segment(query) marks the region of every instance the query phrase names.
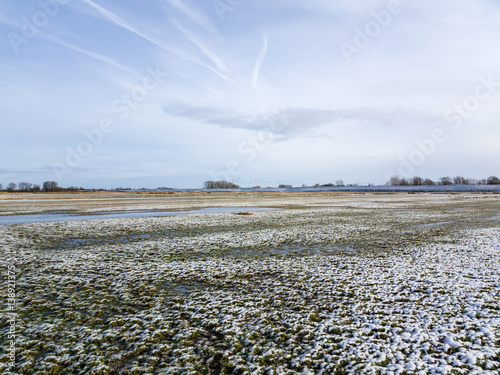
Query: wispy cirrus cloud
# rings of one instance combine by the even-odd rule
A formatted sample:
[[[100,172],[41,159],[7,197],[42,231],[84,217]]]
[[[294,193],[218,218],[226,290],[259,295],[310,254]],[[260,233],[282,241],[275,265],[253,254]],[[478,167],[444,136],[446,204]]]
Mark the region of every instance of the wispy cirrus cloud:
[[[263,39],[263,45],[256,60],[253,71],[252,82],[252,86],[254,89],[257,87],[260,71],[267,54],[268,42],[268,38],[266,34],[264,34]]]
[[[83,0],[83,2],[92,8],[103,18],[116,25],[121,27],[150,42],[165,51],[190,62],[209,70],[230,84],[242,90],[248,90],[247,88],[225,74],[219,70],[180,50],[159,40],[148,33],[140,30],[124,20],[114,13],[90,0]]]
[[[110,65],[114,67],[129,73],[136,74],[134,70],[108,57],[93,51],[88,50],[74,45],[70,43],[66,42],[55,36],[46,34],[47,33],[42,33],[44,38],[52,42],[70,49]]]
[[[125,21],[120,17],[114,13],[102,7],[95,3],[91,0],[83,0],[83,2],[92,8],[103,18],[114,24],[123,28],[148,41],[166,51],[184,59],[188,60],[192,62],[196,62],[196,61],[180,50],[178,50],[159,41],[134,27]]]
[[[168,4],[176,9],[184,15],[193,22],[212,34],[218,34],[210,19],[200,10],[192,4],[188,4],[187,2],[182,2],[178,0],[163,0]]]
[[[219,71],[225,72],[227,68],[225,64],[220,57],[217,56],[214,52],[210,50],[208,46],[200,41],[194,34],[182,25],[176,20],[173,19],[169,21],[173,26],[183,34],[185,38],[193,44],[211,61],[215,64]]]

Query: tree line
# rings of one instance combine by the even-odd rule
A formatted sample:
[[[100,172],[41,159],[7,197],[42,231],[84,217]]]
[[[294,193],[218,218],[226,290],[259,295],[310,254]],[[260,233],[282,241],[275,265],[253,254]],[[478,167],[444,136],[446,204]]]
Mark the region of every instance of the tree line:
[[[454,185],[500,185],[500,179],[495,176],[491,176],[485,179],[466,178],[462,176],[448,177],[442,177],[435,181],[431,179],[418,176],[407,178],[397,176],[393,176],[385,184],[389,186],[411,186]],[[42,186],[27,182],[14,183],[10,182],[3,190],[3,186],[0,182],[0,191],[15,192],[50,192],[73,191],[85,190],[81,187],[71,186],[67,188],[59,187],[57,182],[53,181],[44,181]],[[223,180],[221,181],[205,181],[204,185],[204,189],[236,189],[241,187],[239,185]],[[330,187],[337,186],[339,187],[346,186],[343,181],[338,179],[335,184],[331,183],[323,184],[316,184],[312,187]],[[291,188],[291,185],[279,184],[279,188]],[[132,190],[129,188],[117,188],[114,190]],[[350,185],[347,186],[358,186],[358,184]],[[157,189],[169,189],[163,187]],[[98,189],[104,191],[105,189]]]
[[[234,188],[232,189],[240,188],[240,186],[230,182],[223,180],[221,181],[205,181],[204,185],[204,189],[223,189]]]
[[[450,176],[442,177],[435,181],[429,178],[423,178],[419,176],[415,176],[410,178],[406,178],[398,176],[393,176],[385,184],[389,186],[422,186],[445,185],[496,185],[500,184],[500,179],[495,176],[491,176],[485,179],[466,178],[462,176],[448,177]],[[205,189],[216,189],[239,188],[239,186],[233,183],[226,181],[207,181],[203,184]],[[325,187],[342,187],[346,186],[343,180],[337,180],[336,183],[318,184],[311,186],[316,188]],[[278,188],[291,188],[293,185],[280,184]],[[359,184],[347,184],[347,186],[359,186]],[[307,187],[305,184],[301,187]],[[259,186],[255,188],[261,188]],[[373,184],[368,184],[369,186]]]
[[[5,188],[5,191],[10,192],[49,192],[72,191],[81,190],[84,188],[71,187],[65,188],[59,187],[57,182],[53,181],[44,181],[42,186],[28,182],[20,182],[17,184],[13,182],[8,183]],[[0,182],[0,190],[4,190],[2,185]]]
[[[421,186],[428,185],[426,186],[439,185],[495,185],[500,184],[500,179],[495,176],[491,176],[485,179],[466,178],[462,176],[449,177],[449,176],[439,178],[437,181],[428,178],[424,178],[417,176],[409,178],[405,178],[398,176],[393,176],[387,181],[386,185],[393,186]]]

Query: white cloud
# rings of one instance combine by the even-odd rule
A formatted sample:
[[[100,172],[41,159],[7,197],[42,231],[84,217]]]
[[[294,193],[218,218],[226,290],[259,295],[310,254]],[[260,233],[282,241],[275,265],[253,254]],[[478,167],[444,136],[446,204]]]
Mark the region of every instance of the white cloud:
[[[163,107],[165,113],[190,120],[213,125],[217,125],[227,128],[235,128],[256,131],[269,129],[274,132],[299,137],[308,133],[312,129],[326,125],[333,125],[337,123],[351,123],[362,124],[374,127],[390,127],[403,128],[411,124],[437,124],[442,118],[437,114],[427,113],[409,109],[394,107],[378,108],[364,107],[349,109],[338,109],[334,110],[326,109],[299,108],[295,107],[282,109],[276,113],[262,115],[240,114],[227,109],[191,106],[179,103],[173,103]],[[286,126],[274,127],[270,125],[279,116],[285,118]],[[272,130],[275,128],[280,130]]]

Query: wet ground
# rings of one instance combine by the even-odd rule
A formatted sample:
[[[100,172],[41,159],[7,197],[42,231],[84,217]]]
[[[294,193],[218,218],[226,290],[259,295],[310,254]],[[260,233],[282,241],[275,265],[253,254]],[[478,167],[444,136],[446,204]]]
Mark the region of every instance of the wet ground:
[[[234,213],[238,214],[249,213],[260,211],[271,210],[271,208],[251,207],[210,207],[197,210],[161,211],[132,211],[98,212],[90,215],[86,215],[67,213],[63,211],[50,211],[42,214],[22,215],[10,215],[0,216],[0,225],[9,225],[33,223],[48,222],[58,222],[103,219],[121,219],[132,218],[153,217],[172,216],[194,214],[225,213]]]
[[[4,269],[15,268],[15,283],[2,277],[0,289],[14,289],[17,303],[12,309],[3,298],[0,313],[0,341],[7,342],[13,312],[15,317],[17,364],[9,369],[5,354],[0,354],[0,372],[7,374],[144,374],[298,374],[497,374],[500,370],[500,230],[499,225],[500,199],[494,194],[447,194],[251,195],[229,194],[167,199],[159,197],[81,196],[63,195],[56,199],[39,196],[1,201],[0,210],[6,218],[19,214],[41,215],[92,216],[85,220],[39,222],[0,226],[1,261]],[[140,216],[144,213],[191,211],[203,210],[197,213],[168,216]],[[140,217],[109,217],[110,212],[127,213]],[[212,206],[223,212],[205,211]]]

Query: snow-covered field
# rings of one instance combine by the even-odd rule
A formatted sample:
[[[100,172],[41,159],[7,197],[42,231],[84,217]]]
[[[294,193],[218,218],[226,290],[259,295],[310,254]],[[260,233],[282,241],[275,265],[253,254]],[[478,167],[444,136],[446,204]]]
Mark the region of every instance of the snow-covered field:
[[[16,374],[411,374],[500,374],[500,200],[498,195],[387,194],[373,195],[288,195],[276,196],[227,196],[163,201],[159,199],[130,203],[75,201],[58,202],[58,206],[80,212],[112,207],[118,209],[183,209],[213,206],[248,206],[281,207],[273,211],[260,211],[247,216],[225,213],[128,219],[113,219],[0,226],[3,271],[14,261],[16,269],[16,365],[10,368],[7,352],[0,353],[0,372]],[[45,211],[44,202],[3,202],[1,209],[7,213]],[[2,301],[1,342],[7,342],[11,323],[5,297]],[[7,279],[2,277],[2,290],[8,289]]]

